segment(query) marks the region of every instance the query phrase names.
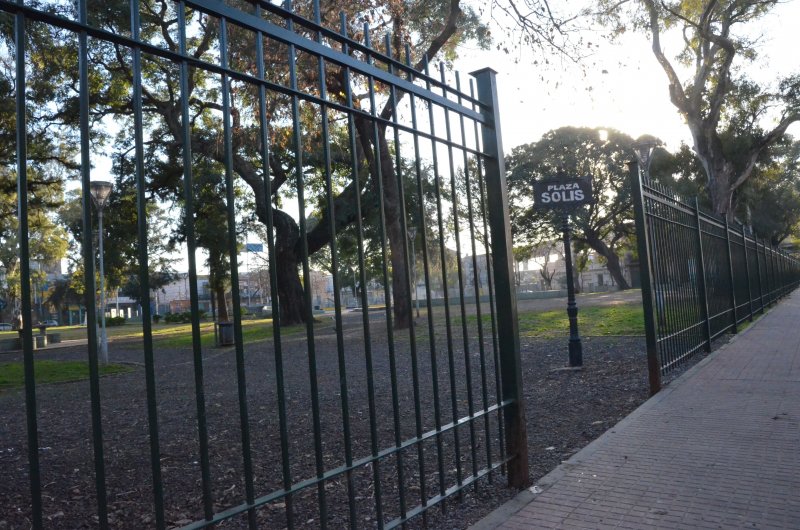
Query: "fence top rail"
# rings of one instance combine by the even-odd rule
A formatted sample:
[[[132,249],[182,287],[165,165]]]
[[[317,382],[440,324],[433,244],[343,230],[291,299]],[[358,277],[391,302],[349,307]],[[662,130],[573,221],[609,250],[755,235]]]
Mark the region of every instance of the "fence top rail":
[[[405,62],[399,60],[358,41],[352,39],[340,32],[335,31],[297,13],[265,0],[249,0],[266,10],[321,34],[325,38],[347,45],[351,51],[357,51],[368,55],[373,59],[387,65],[416,79],[461,99],[466,103],[475,105],[481,108],[487,108],[486,104],[478,99],[443,82],[438,78]],[[421,66],[427,64],[427,55],[421,63]],[[196,0],[186,0],[190,3]]]
[[[701,222],[708,226],[700,228],[703,233],[713,237],[725,238],[724,231],[726,227],[730,237],[731,244],[742,245],[741,239],[755,246],[756,251],[760,247],[766,252],[773,253],[794,260],[791,254],[782,249],[774,247],[765,240],[760,240],[753,232],[752,228],[736,220],[726,225],[724,217],[714,213],[700,209],[696,210]],[[695,215],[695,206],[685,198],[661,184],[650,181],[642,182],[642,188],[644,197],[655,201],[660,204],[686,214]],[[649,207],[645,215],[659,217]],[[722,234],[711,231],[713,229],[723,230]]]

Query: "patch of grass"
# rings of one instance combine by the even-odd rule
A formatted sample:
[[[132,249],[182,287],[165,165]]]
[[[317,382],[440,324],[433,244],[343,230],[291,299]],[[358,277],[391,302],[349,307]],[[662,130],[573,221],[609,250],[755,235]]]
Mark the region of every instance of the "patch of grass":
[[[191,347],[192,343],[191,324],[180,324],[168,327],[154,326],[153,331],[154,344],[160,347],[170,348]],[[273,337],[272,319],[242,320],[242,334],[244,344],[268,339]],[[214,324],[209,322],[200,324],[201,341],[202,347],[214,347]],[[281,329],[281,335],[287,335],[299,332],[303,327],[298,325]],[[141,331],[134,336],[141,337]]]
[[[154,344],[160,347],[192,347],[191,324],[153,324],[152,331]],[[242,325],[243,338],[245,343],[268,339],[273,337],[272,318],[263,319],[243,320]],[[109,339],[132,340],[141,340],[143,336],[141,322],[132,322],[121,326],[107,327],[107,332]],[[62,340],[81,339],[87,339],[86,326],[61,326],[57,328],[48,329],[60,334]],[[201,344],[205,347],[214,347],[214,322],[200,322]],[[302,326],[282,328],[282,335],[290,335],[304,329]],[[3,335],[16,338],[18,333],[14,331],[0,334],[0,338],[4,338]]]
[[[579,331],[582,336],[644,335],[644,321],[642,305],[636,304],[620,304],[611,306],[595,306],[583,308],[579,307],[578,319]],[[519,322],[520,336],[545,338],[569,335],[569,322],[565,307],[563,309],[544,311],[532,311],[520,312],[518,316]],[[483,315],[485,327],[490,324],[490,315]],[[476,316],[471,316],[467,318],[471,325],[476,323]]]
[[[37,384],[43,384],[61,382],[77,381],[89,378],[89,365],[87,361],[65,361],[35,360],[34,365],[34,373]],[[24,368],[22,362],[11,362],[9,363],[0,363],[0,389],[18,388],[24,386]],[[125,365],[113,364],[99,366],[100,375],[110,375],[132,371],[133,367]]]
[[[580,335],[585,336],[644,335],[644,319],[641,305],[635,304],[624,304],[622,305],[579,308],[578,319]],[[527,312],[519,314],[520,335],[530,337],[550,337],[564,335],[569,333],[569,322],[566,309],[540,312]]]

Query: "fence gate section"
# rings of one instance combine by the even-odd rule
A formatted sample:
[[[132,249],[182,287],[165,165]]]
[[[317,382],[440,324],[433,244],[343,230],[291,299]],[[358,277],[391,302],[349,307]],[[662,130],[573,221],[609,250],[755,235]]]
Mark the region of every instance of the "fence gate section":
[[[371,44],[380,31],[321,13],[317,2],[293,12],[290,4],[206,0],[61,3],[0,0],[4,56],[3,87],[16,104],[2,123],[15,124],[16,148],[6,153],[6,173],[15,175],[18,193],[18,245],[24,391],[0,395],[5,422],[0,435],[14,465],[5,464],[2,509],[11,526],[204,528],[223,522],[252,527],[399,527],[450,497],[504,473],[512,486],[527,485],[527,458],[507,199],[494,72],[482,69],[467,80],[438,71],[387,35],[385,43]],[[36,321],[43,313],[36,272],[49,265],[36,248],[43,216],[66,223],[62,238],[71,244],[71,285],[86,316],[85,346],[36,351]],[[100,286],[126,289],[142,319],[111,334],[106,365],[96,321],[114,305],[98,308]],[[42,359],[88,361],[89,381],[44,385]],[[97,214],[89,193],[95,180],[113,180],[98,245]],[[183,292],[169,319],[186,319],[182,325],[159,321],[170,284]],[[65,185],[59,205],[42,206],[41,185]],[[246,250],[255,233],[265,245],[257,274]],[[170,267],[169,241],[186,250]],[[759,263],[772,259],[773,253],[757,242]],[[758,303],[782,291],[774,286]]]

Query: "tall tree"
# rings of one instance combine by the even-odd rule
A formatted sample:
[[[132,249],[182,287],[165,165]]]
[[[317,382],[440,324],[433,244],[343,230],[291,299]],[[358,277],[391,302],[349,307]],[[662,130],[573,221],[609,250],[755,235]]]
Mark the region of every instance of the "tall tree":
[[[232,171],[252,188],[258,220],[275,225],[276,261],[282,324],[294,324],[307,319],[298,269],[306,253],[311,255],[330,244],[332,234],[355,222],[356,190],[353,179],[333,189],[335,216],[309,196],[306,204],[317,208],[318,223],[304,232],[305,210],[297,220],[280,205],[294,193],[293,187],[325,166],[320,154],[327,139],[320,134],[321,108],[318,104],[268,93],[266,124],[258,123],[258,92],[255,86],[232,83],[231,88]],[[372,42],[381,42],[383,35],[391,34],[392,53],[399,58],[406,42],[413,44],[415,67],[422,69],[423,57],[453,59],[457,44],[469,38],[486,43],[487,33],[471,7],[461,5],[460,0],[325,3],[318,15],[311,11],[311,2],[296,2],[294,9],[309,18],[319,18],[322,25],[338,26],[340,8],[351,16],[350,33],[363,41],[362,22],[371,21]],[[188,94],[181,94],[179,69],[165,61],[148,56],[145,67],[144,105],[153,134],[162,141],[162,159],[169,148],[180,154],[183,137],[181,98],[186,97],[190,100],[189,133],[193,154],[224,164],[228,157],[222,135],[222,98],[219,78],[193,66],[188,68]],[[391,148],[393,132],[388,125],[396,109],[385,93],[378,93],[378,135],[367,113],[355,113],[356,154],[362,175],[363,216],[376,206],[375,195],[380,175],[383,194],[386,234],[389,243],[396,327],[406,327],[410,321],[410,295],[403,282],[407,262],[402,251],[405,236],[399,214],[400,196]],[[315,94],[320,86],[318,59],[305,53],[296,56],[297,74],[290,80],[287,46],[269,39],[264,42],[266,70],[274,80],[287,86],[295,82],[300,91]],[[179,17],[175,4],[153,0],[142,2],[143,38],[157,40],[172,51],[178,51],[181,44],[174,39]],[[214,18],[192,9],[185,14],[193,32],[187,39],[187,53],[198,60],[219,63],[220,23]],[[254,34],[230,24],[227,33],[229,65],[247,72],[254,71],[252,53],[256,46]],[[325,80],[330,98],[342,104],[348,88],[357,94],[354,104],[360,111],[370,107],[360,82],[351,80],[347,88],[343,68],[328,64]],[[125,49],[100,44],[94,56],[98,69],[115,78],[130,79],[133,73]],[[128,28],[123,4],[96,15],[97,24],[109,29]],[[129,118],[131,109],[125,93],[116,98],[106,92],[97,101],[110,101],[101,112]],[[271,156],[266,170],[259,159],[261,151],[259,128],[269,126]],[[272,197],[265,196],[265,176],[271,179]],[[252,11],[252,4],[241,2],[236,7]],[[301,121],[294,130],[290,124],[297,114]],[[268,219],[268,203],[272,203],[272,219]],[[301,30],[317,39],[314,31]],[[350,148],[340,146],[344,154]]]
[[[591,175],[593,187],[593,203],[578,209],[573,217],[574,240],[576,246],[585,245],[601,255],[607,261],[607,267],[615,282],[622,289],[630,288],[621,270],[619,251],[624,242],[633,234],[631,197],[627,179],[626,163],[632,151],[633,139],[615,130],[567,127],[547,132],[538,142],[517,147],[507,158],[508,177],[513,230],[516,241],[535,242],[555,238],[561,226],[559,212],[544,212],[534,207],[530,198],[530,191],[535,180],[561,175],[578,176]]]
[[[776,245],[793,235],[798,235],[800,219],[800,142],[787,136],[763,151],[756,163],[751,176],[734,194],[732,211],[738,221],[751,226],[758,236],[769,240]],[[654,154],[651,175],[657,181],[669,187],[685,197],[697,196],[702,207],[710,208],[711,202],[705,183],[703,168],[688,146],[683,145],[675,155],[662,150]],[[724,131],[721,137],[728,152],[739,154],[732,159],[740,163],[746,151],[746,146],[754,139]]]
[[[652,51],[667,77],[671,101],[686,122],[692,136],[694,150],[704,170],[712,206],[715,213],[732,217],[734,193],[751,177],[761,154],[781,138],[789,126],[800,119],[800,73],[779,77],[771,88],[759,86],[742,73],[744,65],[757,60],[759,37],[751,37],[755,25],[778,4],[778,0],[642,0],[638,2],[610,0],[600,0],[602,21],[618,32],[630,25],[649,32],[652,42]],[[669,30],[682,31],[684,45],[677,55],[669,57],[662,46],[662,36]],[[722,135],[723,130],[733,131],[752,141],[735,151],[728,150]],[[685,70],[692,73],[683,79],[680,73]]]

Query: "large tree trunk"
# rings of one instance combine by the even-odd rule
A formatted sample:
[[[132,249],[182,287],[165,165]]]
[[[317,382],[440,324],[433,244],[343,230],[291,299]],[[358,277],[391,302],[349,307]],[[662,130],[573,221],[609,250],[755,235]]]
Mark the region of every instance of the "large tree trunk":
[[[587,236],[586,241],[587,245],[605,258],[607,262],[606,266],[608,270],[618,287],[622,290],[631,289],[627,281],[622,272],[619,256],[600,238],[593,236]]]
[[[379,148],[381,159],[381,168],[384,190],[384,209],[386,229],[386,235],[389,241],[391,266],[394,324],[396,329],[407,329],[411,323],[412,317],[410,289],[407,282],[408,268],[408,261],[404,249],[406,235],[401,222],[400,195],[397,178],[388,143],[385,138],[386,128],[382,127],[378,136]]]
[[[226,302],[225,293],[225,287],[220,285],[214,288],[214,291],[212,295],[216,298],[217,310],[217,318],[218,322],[229,322],[229,316]]]
[[[728,218],[729,222],[733,220],[733,210],[732,206],[734,191],[730,185],[735,177],[733,173],[734,169],[730,163],[723,162],[715,165],[718,166],[715,170],[712,178],[709,177],[708,189],[714,213]]]
[[[606,267],[617,285],[621,290],[625,290],[631,288],[622,272],[619,256],[612,251],[609,256],[605,256],[607,261]]]
[[[275,251],[276,257],[274,265],[276,269],[278,305],[280,313],[280,322],[281,326],[297,325],[306,322],[306,312],[304,290],[299,275],[300,257],[296,250],[299,237],[299,227],[289,215],[277,209],[273,209],[273,221],[276,233],[275,242]]]

